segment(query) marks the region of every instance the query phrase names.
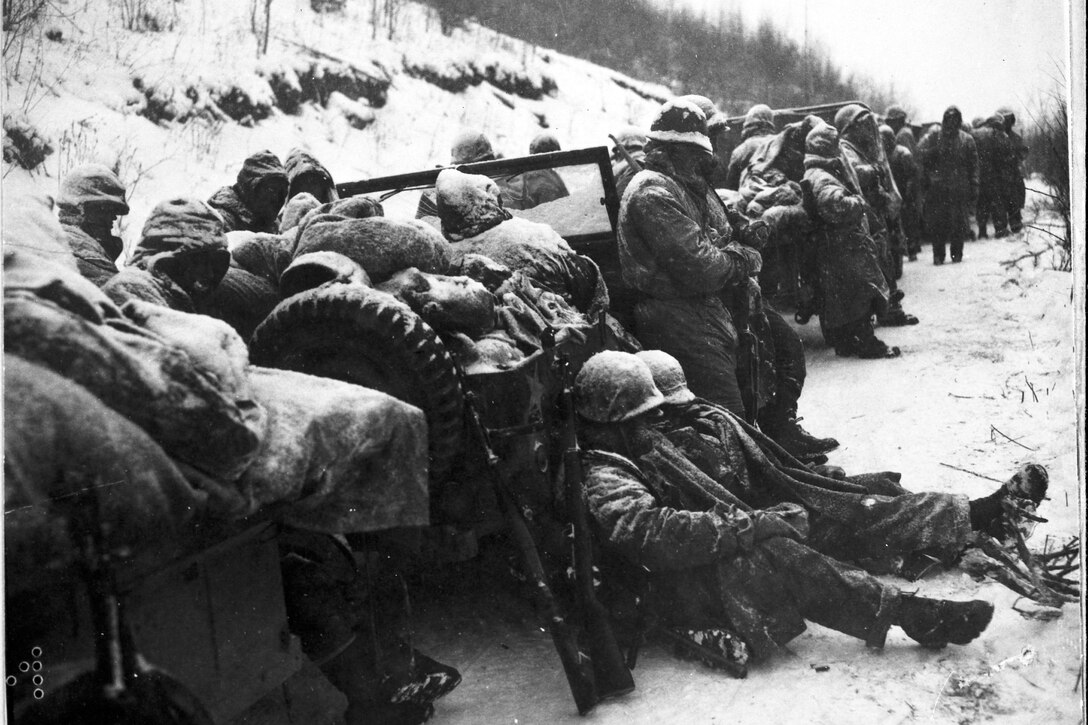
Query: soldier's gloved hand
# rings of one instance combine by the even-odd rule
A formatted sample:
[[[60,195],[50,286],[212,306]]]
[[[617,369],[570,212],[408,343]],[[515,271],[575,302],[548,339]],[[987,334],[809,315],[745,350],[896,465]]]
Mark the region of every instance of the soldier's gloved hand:
[[[732,242],[723,249],[734,261],[740,269],[740,278],[756,276],[761,270],[762,266],[762,258],[759,252],[754,248],[734,242]]]

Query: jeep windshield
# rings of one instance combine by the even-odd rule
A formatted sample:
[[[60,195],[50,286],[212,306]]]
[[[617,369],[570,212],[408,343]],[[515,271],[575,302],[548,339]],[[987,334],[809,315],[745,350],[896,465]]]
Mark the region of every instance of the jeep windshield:
[[[619,206],[606,147],[591,148],[480,162],[452,167],[466,173],[488,175],[500,188],[505,208],[516,216],[549,225],[572,245],[613,240]],[[418,218],[440,228],[434,197],[434,185],[441,168],[342,184],[337,187],[341,197],[365,194],[381,202],[388,216],[402,218]]]

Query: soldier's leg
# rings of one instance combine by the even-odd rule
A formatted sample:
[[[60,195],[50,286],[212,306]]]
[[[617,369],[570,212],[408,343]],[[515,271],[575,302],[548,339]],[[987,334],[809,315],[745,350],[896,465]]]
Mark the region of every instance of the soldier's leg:
[[[949,643],[965,644],[979,635],[989,623],[994,608],[986,602],[951,602],[903,596],[896,587],[884,584],[864,571],[821,554],[801,543],[785,538],[774,538],[759,542],[756,551],[742,558],[770,568],[777,574],[781,587],[749,587],[745,594],[759,610],[777,611],[785,604],[781,601],[763,601],[761,597],[782,596],[784,590],[789,602],[805,619],[863,640],[870,646],[882,647],[889,627],[899,624],[909,636],[928,646],[939,647]],[[733,582],[731,572],[726,573],[724,585],[743,590],[751,577],[748,566],[741,565]]]

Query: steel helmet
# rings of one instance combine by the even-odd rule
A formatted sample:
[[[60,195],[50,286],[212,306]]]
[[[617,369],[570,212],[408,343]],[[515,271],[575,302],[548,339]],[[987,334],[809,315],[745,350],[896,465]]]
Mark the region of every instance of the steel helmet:
[[[663,395],[665,403],[686,403],[695,399],[694,395],[687,386],[686,377],[680,364],[674,357],[661,350],[645,350],[635,354],[650,368],[654,383]]]
[[[656,386],[648,365],[633,354],[615,351],[603,351],[593,356],[584,364],[575,381],[575,392],[577,412],[586,419],[600,423],[611,423],[625,421],[656,408],[666,401]]]

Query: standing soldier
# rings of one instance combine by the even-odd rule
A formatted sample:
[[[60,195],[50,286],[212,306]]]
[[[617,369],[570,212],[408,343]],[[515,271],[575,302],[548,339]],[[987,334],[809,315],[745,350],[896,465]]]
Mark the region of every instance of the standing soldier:
[[[895,133],[891,127],[883,124],[880,129],[883,146],[891,168],[892,174],[903,201],[898,222],[906,241],[906,250],[910,261],[915,261],[920,250],[921,232],[920,213],[920,169],[913,154],[905,146],[898,144]]]
[[[61,186],[58,201],[60,222],[81,274],[100,288],[118,272],[116,261],[123,251],[123,241],[112,233],[117,218],[130,212],[125,197],[126,189],[116,174],[103,165],[89,164],[71,171]]]
[[[906,111],[902,107],[895,105],[888,107],[885,113],[885,123],[891,128],[895,135],[895,139],[897,144],[905,147],[912,155],[917,156],[917,143],[913,131],[907,122],[908,120]]]
[[[902,275],[902,241],[899,235],[892,236],[892,223],[896,224],[903,200],[895,186],[873,115],[867,108],[858,104],[851,104],[839,110],[835,117],[835,125],[840,137],[842,154],[847,163],[847,172],[857,184],[868,207],[866,211],[870,233],[878,251],[881,269],[887,280],[891,295],[886,309],[878,315],[880,324],[886,326],[900,326],[918,324],[918,318],[905,312],[900,304],[904,295],[897,285],[897,279]]]
[[[641,165],[645,160],[644,150],[647,140],[646,132],[635,126],[627,126],[616,133],[613,137],[617,145],[613,148],[611,156],[612,162],[612,171],[618,196],[622,198],[625,190],[632,179],[639,169],[633,168],[626,158],[629,157]],[[627,155],[620,151],[621,146]]]
[[[978,156],[979,194],[976,210],[976,218],[979,239],[986,238],[988,224],[992,218],[995,239],[1008,236],[1007,205],[1006,201],[1007,191],[1010,186],[1011,167],[1015,162],[1011,145],[1004,131],[1004,119],[996,114],[984,120],[972,132]]]
[[[1008,137],[1012,150],[1007,177],[1006,207],[1009,225],[1012,232],[1017,233],[1023,229],[1021,211],[1025,205],[1026,191],[1024,180],[1024,162],[1028,154],[1028,149],[1019,133],[1013,130],[1016,120],[1015,115],[1010,108],[1002,107],[996,113],[1004,119],[1004,131]]]
[[[967,215],[977,204],[979,186],[978,157],[974,141],[970,135],[962,130],[962,114],[954,104],[944,111],[941,125],[931,129],[919,144],[920,159],[927,185],[924,207],[924,221],[926,232],[933,244],[934,265],[944,264],[946,243],[950,246],[951,261],[956,264],[962,260],[963,245],[970,233]]]
[[[766,144],[768,136],[772,136],[776,133],[773,111],[768,105],[758,104],[749,109],[742,126],[742,142],[732,151],[729,161],[725,179],[725,188],[735,190],[739,189],[742,176],[758,151]]]
[[[758,250],[738,242],[724,208],[706,179],[715,165],[705,114],[688,100],[674,99],[663,105],[649,130],[645,166],[631,181],[621,201],[618,251],[623,280],[637,291],[641,298],[635,307],[636,334],[645,346],[663,350],[680,360],[694,393],[744,416],[744,407],[737,379],[738,334],[731,314],[720,295],[744,287],[749,277],[758,272],[761,260]]]

